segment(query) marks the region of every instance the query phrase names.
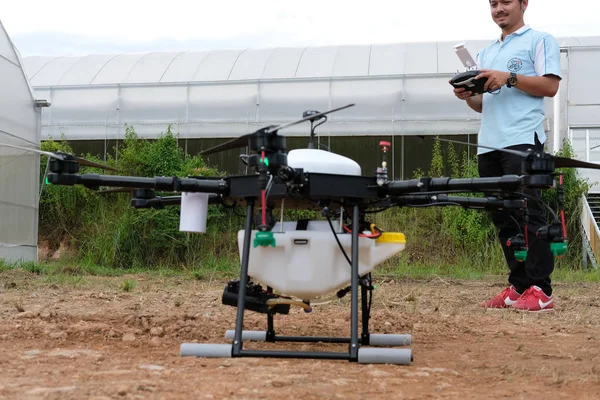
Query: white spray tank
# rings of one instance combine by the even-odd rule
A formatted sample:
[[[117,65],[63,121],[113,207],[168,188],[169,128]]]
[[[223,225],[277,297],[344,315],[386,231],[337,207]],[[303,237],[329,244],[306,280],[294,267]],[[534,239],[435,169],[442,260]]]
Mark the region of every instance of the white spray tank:
[[[282,295],[294,296],[306,302],[327,294],[349,284],[351,277],[351,267],[338,245],[328,221],[309,221],[305,230],[297,230],[297,221],[287,221],[282,224],[276,223],[272,231],[276,243],[275,247],[251,246],[250,251],[248,275],[260,282],[270,286]],[[385,232],[378,238],[359,237],[359,274],[362,276],[369,273],[375,267],[405,249],[406,241],[404,234]],[[351,257],[351,233],[335,232],[347,256]],[[244,231],[240,230],[238,234],[238,243],[240,254],[240,262],[243,247]],[[253,244],[257,231],[253,229],[251,240]],[[362,234],[373,234],[366,231]]]

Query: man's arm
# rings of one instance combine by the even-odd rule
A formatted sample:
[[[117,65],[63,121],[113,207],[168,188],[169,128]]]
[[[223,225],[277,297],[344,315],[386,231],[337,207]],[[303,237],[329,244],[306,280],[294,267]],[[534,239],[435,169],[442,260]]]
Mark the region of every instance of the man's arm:
[[[558,91],[560,78],[556,75],[536,76],[527,76],[517,74],[517,83],[514,87],[533,96],[544,97],[554,97]],[[478,79],[485,76],[488,80],[484,86],[484,90],[496,90],[505,85],[510,76],[509,72],[490,70],[485,70],[475,78]]]
[[[466,100],[468,106],[478,113],[482,113],[482,95],[478,94],[474,95],[476,96],[468,97]]]
[[[559,78],[553,75],[543,76],[529,76],[517,75],[517,83],[514,87],[519,89],[533,96],[544,97],[554,97],[558,91],[559,85]]]

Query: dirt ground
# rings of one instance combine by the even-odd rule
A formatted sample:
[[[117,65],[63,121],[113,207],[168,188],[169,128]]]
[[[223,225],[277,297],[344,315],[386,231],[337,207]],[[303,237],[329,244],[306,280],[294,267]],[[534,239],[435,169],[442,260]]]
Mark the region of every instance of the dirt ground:
[[[600,284],[556,284],[557,312],[542,315],[503,311],[485,311],[478,306],[480,301],[502,289],[503,277],[480,281],[396,281],[379,278],[373,302],[372,333],[412,333],[414,361],[410,366],[368,365],[338,361],[252,358],[216,359],[180,357],[179,349],[182,342],[225,343],[224,332],[234,327],[235,308],[221,305],[221,294],[225,282],[208,282],[171,278],[129,276],[138,283],[130,293],[122,290],[123,278],[76,277],[65,283],[22,271],[0,273],[0,399],[335,399],[497,399],[501,398],[600,399]],[[349,302],[344,300],[314,307],[312,314],[294,307],[289,314],[275,317],[279,334],[349,336]],[[245,342],[245,348],[346,351],[348,345],[272,344]],[[245,329],[263,329],[266,324],[265,316],[247,311]]]

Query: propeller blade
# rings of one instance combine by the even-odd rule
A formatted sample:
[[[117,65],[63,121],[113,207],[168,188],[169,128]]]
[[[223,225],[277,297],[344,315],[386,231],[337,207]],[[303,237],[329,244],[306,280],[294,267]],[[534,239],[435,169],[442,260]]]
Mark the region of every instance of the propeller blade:
[[[96,191],[96,194],[100,194],[119,193],[132,193],[135,189],[136,188],[120,187],[118,188],[107,189]]]
[[[554,157],[555,168],[577,168],[596,169],[600,169],[600,164],[591,163],[564,157]]]
[[[315,120],[325,115],[351,107],[356,104],[349,104],[344,106],[333,109],[323,112],[305,117],[299,120],[270,128],[267,132],[269,133],[281,130],[294,125],[307,121],[315,119]]]
[[[233,149],[245,146],[248,142],[248,140],[251,136],[257,134],[254,132],[239,137],[213,147],[202,151],[198,154],[205,155],[221,151]]]
[[[242,136],[200,152],[201,155],[205,155],[221,151],[228,150],[245,146],[248,142],[248,140],[251,136],[256,135],[260,130]],[[350,104],[340,107],[316,114],[308,116],[299,120],[266,129],[266,133],[272,133],[306,121],[318,119],[322,116],[354,106],[356,104]]]
[[[81,157],[74,157],[80,165],[85,166],[93,167],[108,170],[115,172],[116,172],[120,171],[116,168],[112,167],[101,164],[85,159]]]
[[[91,161],[81,157],[76,157],[66,153],[58,152],[51,152],[20,146],[1,143],[0,142],[0,146],[8,147],[31,152],[50,157],[60,160],[64,161],[69,160],[73,160],[77,161],[80,165],[94,167],[113,171],[118,173],[118,169]]]
[[[437,137],[433,140],[437,140],[446,142],[459,144],[483,148],[500,151],[507,153],[521,156],[526,157],[529,155],[529,152],[510,149],[505,149],[492,147],[484,145],[477,144],[464,142],[454,140],[446,139],[442,139]],[[419,135],[420,139],[425,139],[425,136]]]

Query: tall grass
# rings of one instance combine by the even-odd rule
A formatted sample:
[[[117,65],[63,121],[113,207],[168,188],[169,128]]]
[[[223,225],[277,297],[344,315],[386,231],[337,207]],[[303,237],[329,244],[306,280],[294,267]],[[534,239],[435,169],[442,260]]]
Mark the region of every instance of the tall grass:
[[[245,210],[222,206],[210,206],[206,235],[179,232],[179,207],[168,207],[159,210],[131,208],[128,194],[99,195],[84,187],[44,185],[40,208],[40,242],[54,248],[66,243],[72,250],[70,254],[79,263],[119,269],[139,269],[182,268],[202,276],[221,270],[234,270],[239,261],[237,242],[237,231],[243,228]],[[505,270],[504,257],[496,236],[496,230],[486,212],[453,207],[404,208],[389,209],[384,212],[369,215],[369,219],[385,230],[404,232],[408,242],[406,251],[386,263],[384,271],[403,274],[410,270],[450,271],[457,276],[499,273]],[[145,176],[208,176],[223,175],[220,171],[206,165],[201,158],[186,155],[178,144],[176,135],[169,129],[156,140],[150,141],[138,137],[133,128],[128,125],[124,142],[119,146],[117,159],[109,158],[105,163],[116,166],[122,175]],[[580,194],[587,191],[586,183],[578,177],[574,169],[565,170],[566,213],[569,218],[569,235],[572,241],[568,254],[556,264],[561,268],[578,269],[581,259],[577,221]],[[444,171],[450,171],[452,177],[477,177],[477,159],[464,153],[458,154],[450,143],[445,158],[442,152],[440,142],[435,142],[431,164],[427,172],[415,171],[415,177],[421,176],[440,177]],[[44,150],[72,152],[67,142],[63,141],[46,141],[41,145]],[[316,212],[300,210],[288,210],[285,215],[292,219],[315,216]],[[546,191],[543,198],[550,203],[555,200],[552,191]],[[566,142],[561,155],[570,156],[571,150]],[[107,173],[93,168],[82,168],[82,172]],[[44,172],[46,160],[43,156],[41,168]]]

